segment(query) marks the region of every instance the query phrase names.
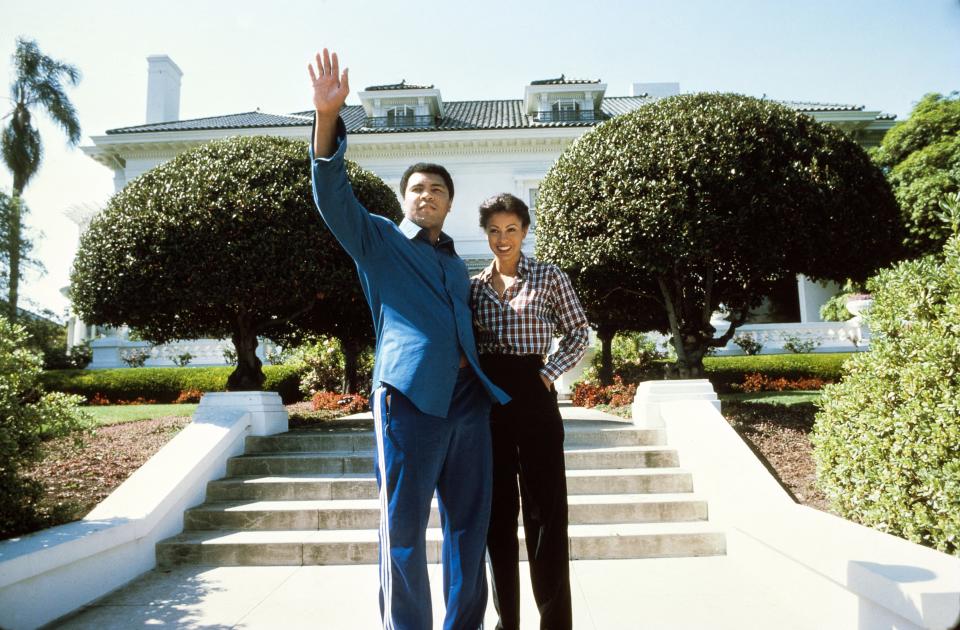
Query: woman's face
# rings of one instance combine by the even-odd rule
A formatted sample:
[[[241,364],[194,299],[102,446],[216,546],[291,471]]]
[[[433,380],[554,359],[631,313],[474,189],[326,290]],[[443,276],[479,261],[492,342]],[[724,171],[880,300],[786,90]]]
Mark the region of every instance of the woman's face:
[[[506,262],[519,258],[522,242],[527,233],[527,228],[523,227],[520,217],[515,214],[507,212],[499,212],[491,215],[485,229],[487,235],[489,247],[497,259]]]

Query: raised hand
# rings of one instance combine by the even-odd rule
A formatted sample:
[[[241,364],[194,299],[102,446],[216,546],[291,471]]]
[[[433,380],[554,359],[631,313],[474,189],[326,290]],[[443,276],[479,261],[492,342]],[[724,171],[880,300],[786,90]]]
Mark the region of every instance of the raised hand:
[[[337,118],[349,92],[348,70],[344,69],[341,75],[339,68],[339,61],[336,52],[331,55],[325,47],[322,54],[316,54],[316,70],[311,63],[307,65],[313,89],[313,102],[316,114],[313,143],[315,155],[319,157],[329,157],[336,148],[335,133]]]
[[[328,49],[324,48],[322,54],[316,53],[316,70],[312,64],[307,64],[313,88],[313,103],[318,117],[336,117],[344,103],[349,92],[348,69],[344,69],[341,75],[339,68],[339,61],[336,53],[330,54]]]

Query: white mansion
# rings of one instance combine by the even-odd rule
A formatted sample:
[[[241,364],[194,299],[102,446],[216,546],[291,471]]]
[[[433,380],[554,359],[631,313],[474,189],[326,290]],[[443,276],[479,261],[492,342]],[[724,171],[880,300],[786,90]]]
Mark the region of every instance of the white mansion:
[[[346,106],[342,113],[350,139],[347,157],[381,177],[387,184],[397,188],[402,171],[412,162],[429,160],[445,164],[456,181],[455,205],[444,229],[455,239],[459,253],[473,270],[485,265],[491,257],[477,220],[478,202],[497,192],[510,192],[528,201],[533,210],[534,226],[525,248],[532,253],[535,240],[535,209],[538,184],[564,148],[601,121],[636,109],[654,100],[679,93],[679,83],[634,84],[630,96],[608,96],[606,84],[599,81],[561,78],[532,81],[523,88],[522,98],[508,100],[445,101],[436,86],[401,83],[369,87],[358,94],[361,104]],[[112,129],[82,149],[91,157],[113,171],[116,191],[121,190],[128,181],[185,150],[211,140],[239,135],[268,135],[307,139],[312,125],[312,110],[277,115],[258,111],[179,121],[180,69],[168,56],[149,56],[149,74],[146,124]],[[893,116],[854,105],[781,101],[786,106],[843,129],[864,146],[875,146],[894,123]],[[797,284],[802,328],[797,332],[823,340],[823,348],[849,348],[850,325],[820,323],[818,307],[837,290],[832,286],[824,287],[800,277]],[[209,342],[183,342],[176,351],[155,349],[148,365],[170,365],[170,357],[186,349],[194,355],[196,365],[223,363],[220,348]],[[115,331],[106,331],[107,337],[94,341],[95,359],[91,367],[120,367],[119,351],[134,344]],[[98,336],[97,331],[73,319],[69,336],[72,343]],[[783,325],[760,325],[746,327],[772,347],[776,346],[772,328],[767,334],[762,326],[771,326],[782,332]],[[84,230],[93,213],[74,212],[73,217]]]

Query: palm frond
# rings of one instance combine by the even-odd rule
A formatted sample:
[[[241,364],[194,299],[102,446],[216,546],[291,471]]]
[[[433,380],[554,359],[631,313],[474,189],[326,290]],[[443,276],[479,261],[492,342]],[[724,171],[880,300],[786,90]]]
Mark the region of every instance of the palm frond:
[[[27,117],[28,124],[23,126],[21,117],[15,114],[0,136],[0,151],[6,164],[14,176],[14,191],[19,194],[38,170],[43,155],[42,144],[39,132],[29,124],[29,118]]]
[[[80,142],[81,137],[80,126],[76,110],[59,83],[51,82],[40,82],[35,85],[33,92],[33,102],[42,106],[51,119],[66,132],[69,144],[74,145]]]

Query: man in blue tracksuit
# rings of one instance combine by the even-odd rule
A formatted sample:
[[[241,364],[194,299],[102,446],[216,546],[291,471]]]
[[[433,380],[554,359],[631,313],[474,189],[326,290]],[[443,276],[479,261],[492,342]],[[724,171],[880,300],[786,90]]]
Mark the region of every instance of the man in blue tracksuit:
[[[491,451],[488,413],[493,402],[506,403],[510,398],[488,380],[479,367],[468,302],[470,285],[465,263],[456,255],[452,239],[440,230],[453,202],[453,183],[445,168],[431,164],[416,164],[401,179],[404,219],[399,227],[383,217],[369,214],[354,197],[344,167],[346,130],[338,115],[349,91],[347,70],[340,74],[337,56],[324,50],[310,69],[316,115],[311,150],[313,194],[323,219],[357,265],[361,284],[373,314],[377,342],[372,401],[376,439],[376,471],[380,494],[380,603],[384,629],[420,630],[432,627],[425,538],[432,497],[436,490],[443,529],[442,559],[446,607],[445,630],[481,628],[487,597],[484,559],[491,498]]]

